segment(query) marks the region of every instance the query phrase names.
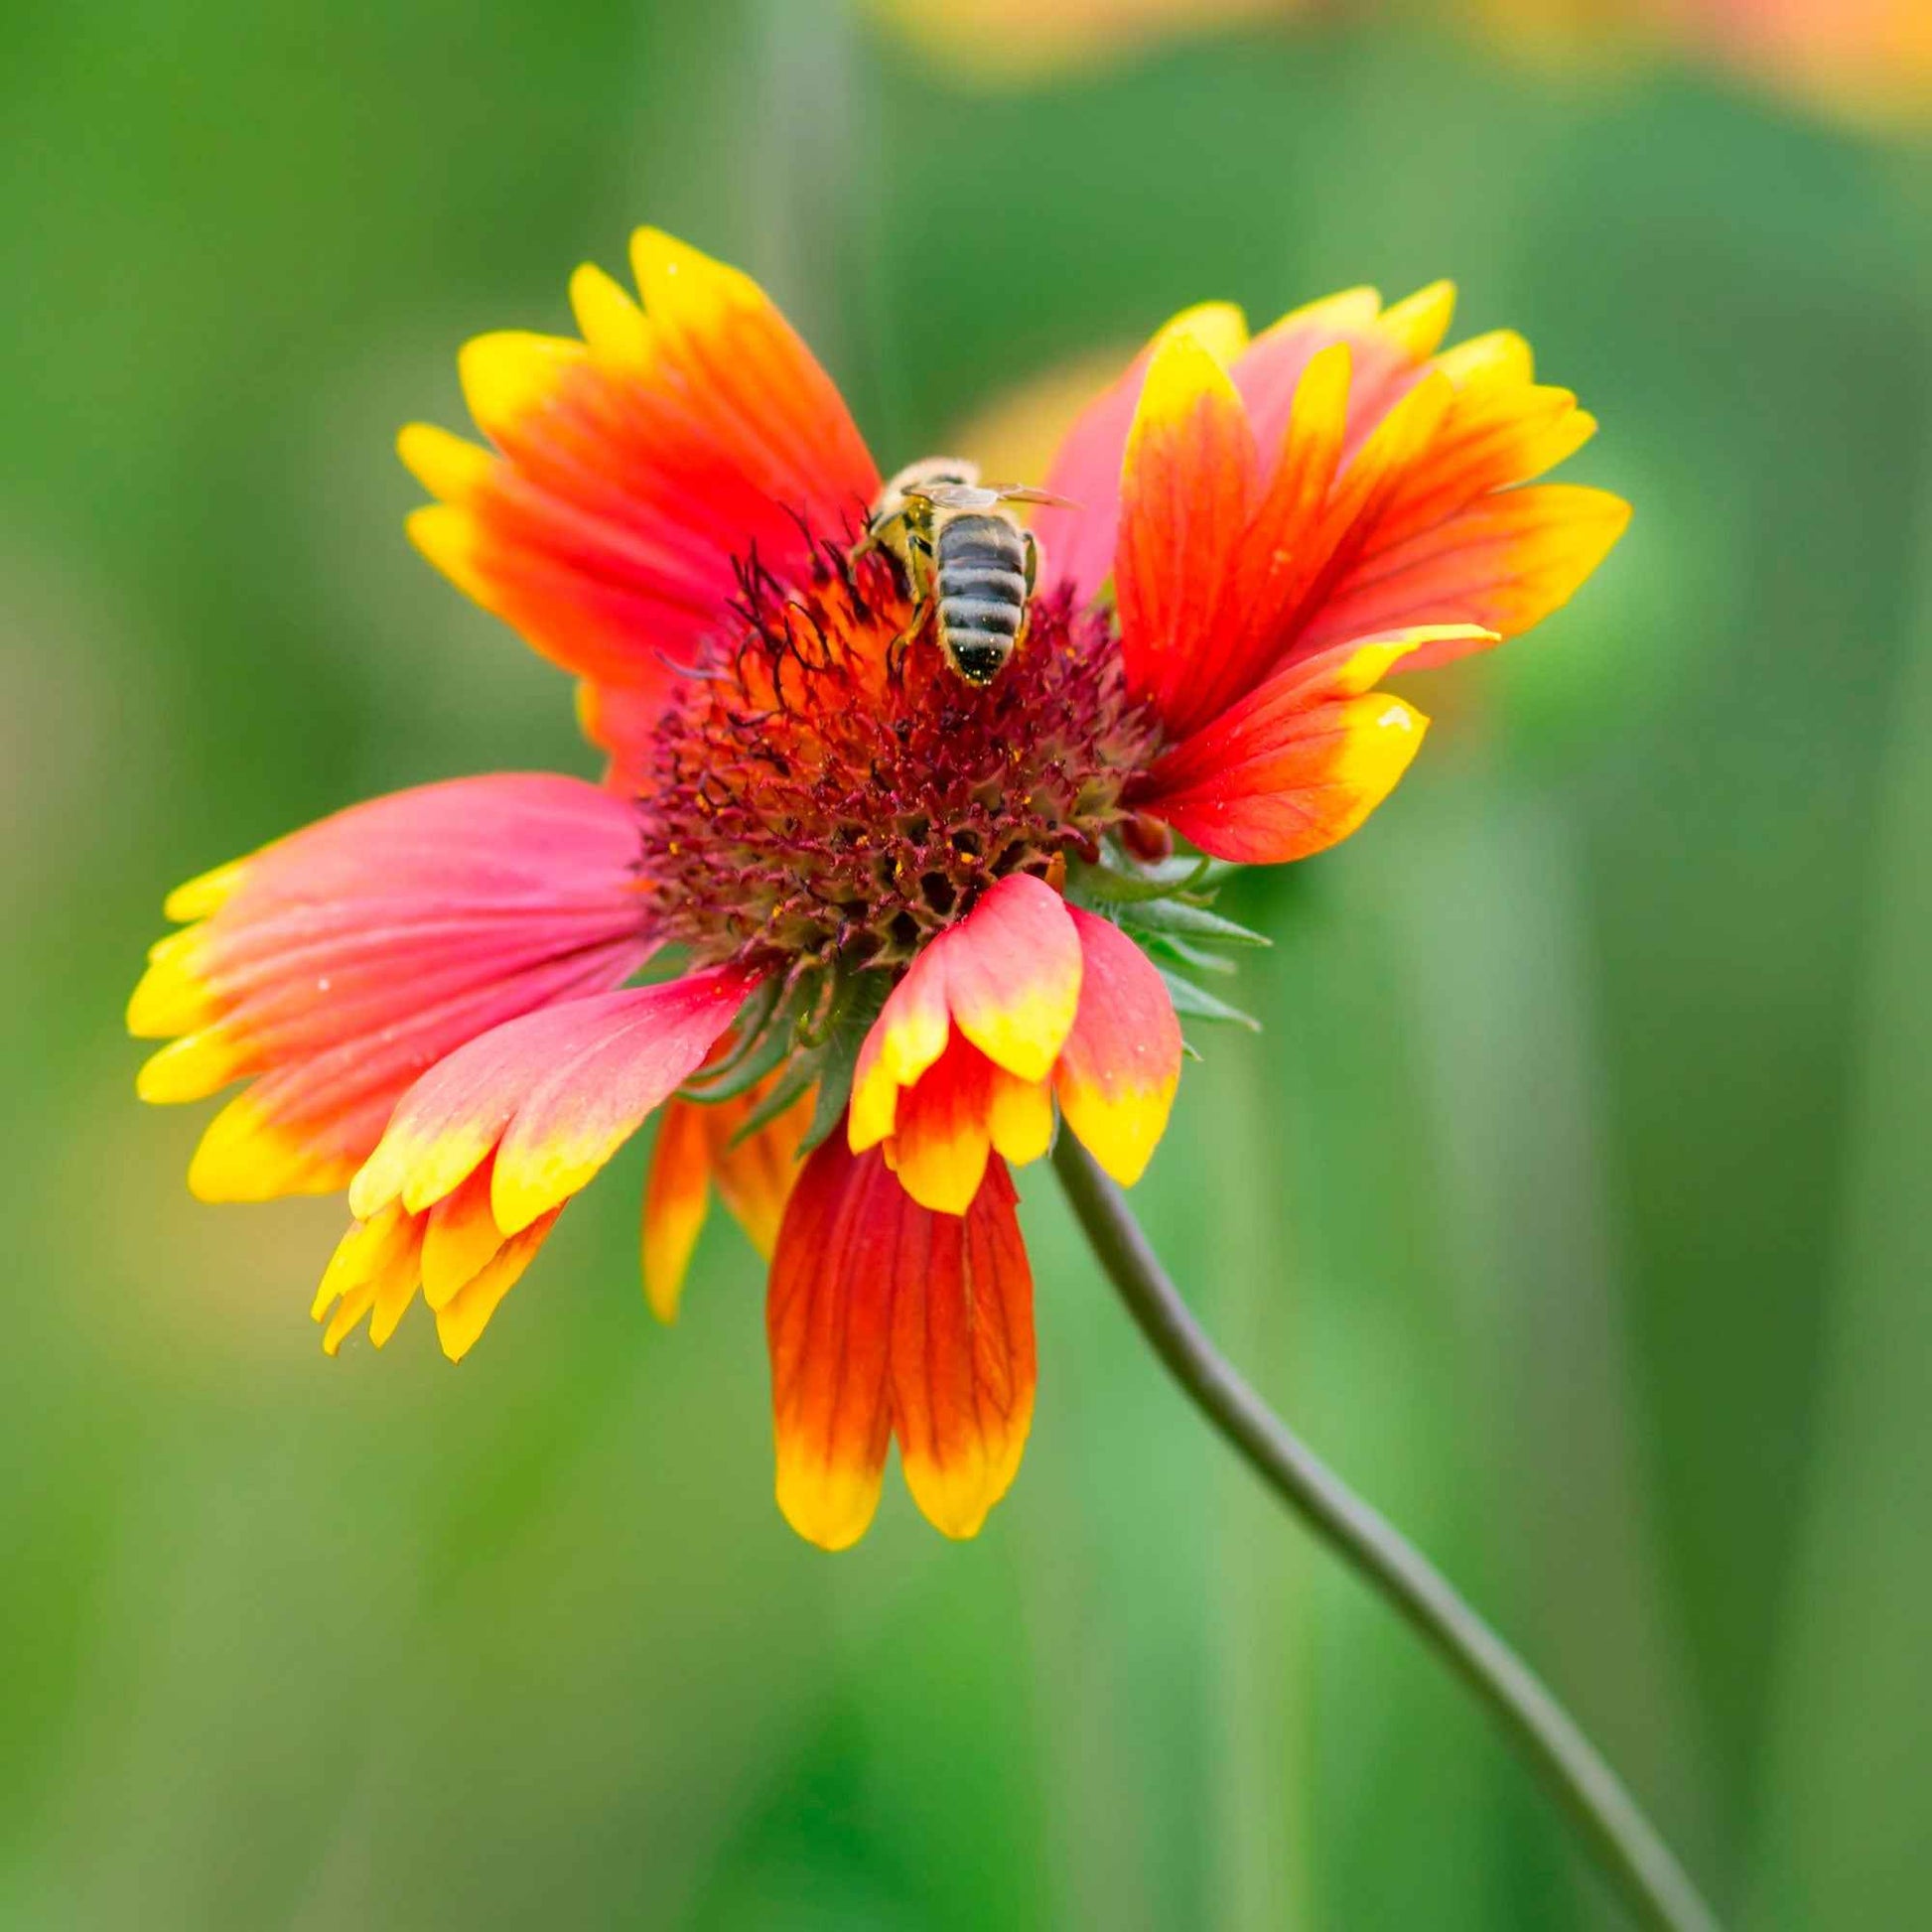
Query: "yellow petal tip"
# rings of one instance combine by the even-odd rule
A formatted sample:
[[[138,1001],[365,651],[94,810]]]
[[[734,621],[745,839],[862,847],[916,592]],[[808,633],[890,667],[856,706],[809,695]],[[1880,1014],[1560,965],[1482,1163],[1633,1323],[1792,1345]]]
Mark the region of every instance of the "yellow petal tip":
[[[250,862],[245,858],[226,863],[186,882],[170,893],[164,902],[164,916],[179,923],[205,918],[220,908],[239,887]]]
[[[410,423],[398,433],[396,444],[398,458],[427,491],[444,503],[461,504],[470,500],[487,481],[496,461],[487,450],[434,424]]]
[[[594,264],[585,263],[574,272],[570,285],[570,300],[577,325],[594,357],[612,367],[638,370],[648,361],[650,330],[639,304],[611,277]]]
[[[585,361],[589,351],[578,341],[507,330],[473,339],[459,351],[459,375],[467,404],[477,424],[493,437],[513,428],[520,419],[549,402],[568,375]]]

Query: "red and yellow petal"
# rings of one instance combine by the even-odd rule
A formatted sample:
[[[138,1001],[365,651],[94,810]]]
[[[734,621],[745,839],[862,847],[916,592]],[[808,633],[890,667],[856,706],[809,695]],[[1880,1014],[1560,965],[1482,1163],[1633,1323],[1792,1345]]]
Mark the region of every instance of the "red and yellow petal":
[[[892,1426],[891,1367],[894,1302],[905,1284],[903,1234],[924,1212],[910,1201],[878,1153],[853,1154],[836,1132],[805,1161],[782,1221],[769,1279],[766,1321],[772,1380],[776,1502],[799,1536],[830,1551],[848,1547],[863,1535],[877,1508]]]
[[[317,1321],[326,1321],[323,1347],[332,1357],[354,1326],[368,1315],[371,1342],[379,1348],[390,1337],[414,1297],[419,1281],[423,1221],[393,1206],[373,1218],[353,1224],[341,1241],[324,1274],[312,1311]]]
[[[1184,721],[1189,684],[1215,678],[1220,654],[1239,621],[1229,605],[1237,585],[1258,480],[1256,452],[1244,405],[1223,365],[1195,336],[1177,332],[1164,342],[1153,358],[1130,435],[1124,461],[1116,576],[1123,664],[1130,696],[1148,703],[1171,728]]]
[[[1125,451],[1114,564],[1128,687],[1151,702],[1173,741],[1187,739],[1286,665],[1381,632],[1434,630],[1412,664],[1433,664],[1526,629],[1563,604],[1602,559],[1627,520],[1627,507],[1604,492],[1533,482],[1579,449],[1595,426],[1569,391],[1535,382],[1528,346],[1507,331],[1439,350],[1453,308],[1453,288],[1440,282],[1385,310],[1372,290],[1352,290],[1293,313],[1225,358],[1183,335],[1165,338],[1075,427],[1054,474],[1090,475],[1131,394],[1139,404]],[[1344,765],[1369,789],[1400,762],[1356,734]],[[1093,583],[1105,576],[1102,529],[1062,511]],[[1310,833],[1288,840],[1283,822],[1264,844],[1302,846]],[[1348,823],[1351,811],[1323,811],[1328,822]]]
[[[1023,1080],[1046,1078],[1070,1028],[1077,1004],[1081,960],[1078,940],[1062,897],[1043,882],[1025,874],[1000,879],[965,919],[944,934],[948,1004],[956,1027],[995,1064]]]
[[[494,1224],[489,1205],[488,1163],[426,1212],[411,1212],[398,1200],[351,1224],[327,1267],[311,1312],[324,1326],[324,1351],[334,1356],[348,1333],[367,1315],[371,1343],[379,1348],[388,1340],[420,1289],[436,1322],[440,1347],[451,1362],[460,1361],[475,1343],[505,1295],[525,1271],[562,1211],[555,1208],[521,1231],[509,1236]]]
[[[1066,1124],[1106,1173],[1125,1186],[1138,1182],[1165,1131],[1178,1081],[1182,1055],[1181,1033],[1165,983],[1137,944],[1107,919],[1070,907],[1082,944],[1084,963],[1079,1011],[1054,1075],[1054,1089]]]
[[[1405,702],[1383,691],[1288,710],[1255,734],[1246,755],[1191,783],[1168,785],[1157,762],[1143,806],[1213,857],[1244,864],[1279,864],[1312,856],[1352,833],[1393,788],[1417,753],[1428,721]]]
[[[784,1111],[753,1133],[743,1134],[744,1121],[758,1104],[761,1104],[779,1075],[773,1075],[739,1102],[729,1102],[706,1109],[713,1177],[722,1201],[762,1259],[771,1258],[785,1206],[799,1171],[800,1151],[816,1107],[817,1089],[808,1089]]]
[[[877,1508],[889,1441],[897,1432],[908,1488],[930,1521],[951,1537],[972,1536],[1014,1479],[1030,1426],[1036,1379],[1030,1271],[1005,1170],[996,1162],[964,1215],[935,1214],[912,1201],[877,1152],[854,1155],[837,1134],[808,1157],[786,1211],[770,1276],[766,1328],[771,1352],[777,1501],[798,1534],[828,1550],[848,1547],[862,1536]]]
[[[251,1199],[341,1187],[372,1149],[397,1098],[430,1064],[489,1028],[549,1003],[606,990],[627,978],[651,953],[636,895],[636,827],[629,807],[595,785],[542,774],[513,774],[427,786],[350,808],[189,884],[169,898],[170,915],[196,921],[158,943],[128,1009],[130,1030],[149,1038],[180,1035],[142,1069],[138,1090],[159,1102],[201,1098],[236,1078],[255,1079],[210,1125],[191,1168],[191,1186],[206,1199]]]
[[[1384,311],[1377,291],[1361,287],[1313,302],[1290,313],[1256,337],[1232,366],[1232,375],[1246,402],[1260,450],[1270,460],[1284,437],[1303,377],[1314,358],[1336,345],[1346,346],[1353,375],[1349,390],[1346,448],[1352,453],[1407,390],[1448,328],[1455,302],[1452,284],[1438,282]]]
[[[440,1063],[404,1095],[374,1152],[349,1184],[350,1208],[365,1220],[393,1200],[418,1213],[451,1194],[493,1153],[491,1214],[507,1237],[528,1227],[583,1186],[646,1116],[699,1067],[732,1021],[757,978],[735,968],[714,968],[671,982],[569,1003],[497,1028]]]
[[[448,1360],[460,1362],[476,1342],[511,1288],[521,1279],[562,1212],[560,1205],[542,1214],[533,1222],[505,1239],[492,1258],[449,1300],[434,1309],[439,1343]]]
[[[1464,623],[1504,638],[1522,633],[1565,604],[1599,565],[1628,525],[1629,503],[1602,489],[1569,484],[1535,484],[1483,496],[1438,525],[1366,560],[1337,586],[1333,597],[1308,623],[1303,648],[1316,650],[1341,637],[1404,626]],[[1419,651],[1411,666],[1421,668],[1459,653],[1446,645]]]
[[[889,996],[863,1043],[856,1065],[848,1116],[848,1134],[853,1152],[862,1152],[887,1140],[894,1130],[899,1093],[914,1083],[944,1052],[951,1031],[944,948],[950,935],[944,935],[920,953]]]
[[[918,1204],[944,1214],[963,1215],[978,1192],[994,1153],[1019,1166],[1043,1158],[1051,1145],[1053,1120],[1051,1080],[1026,1080],[993,1063],[961,1034],[955,1033],[941,1057],[898,1097],[895,1129],[884,1148],[900,1183]]]
[[[709,1211],[710,1158],[704,1106],[673,1098],[664,1108],[653,1147],[641,1211],[640,1250],[643,1285],[647,1305],[659,1320],[668,1323],[676,1319],[686,1275]]]
[[[965,918],[946,930],[920,954],[889,997],[862,1046],[855,1073],[848,1130],[855,1152],[879,1145],[894,1133],[902,1094],[934,1066],[956,1033],[996,1066],[1028,1083],[1047,1078],[1073,1021],[1079,990],[1080,949],[1063,900],[1048,885],[1028,875],[1012,875],[996,883]]]
[[[422,1283],[426,1303],[434,1311],[446,1307],[496,1255],[506,1239],[491,1210],[490,1195],[493,1159],[486,1159],[475,1172],[419,1218],[424,1222],[421,1263]],[[400,1211],[399,1202],[383,1212]]]
[[[1258,687],[1203,726],[1167,748],[1130,789],[1137,804],[1157,817],[1166,817],[1166,800],[1276,750],[1299,716],[1339,699],[1359,697],[1374,690],[1393,668],[1410,665],[1427,649],[1473,649],[1495,641],[1495,634],[1470,625],[1426,626],[1351,640],[1281,667]]]
[[[1178,334],[1190,337],[1224,364],[1231,363],[1248,342],[1243,312],[1229,303],[1203,303],[1172,319],[1113,385],[1079,413],[1046,474],[1044,487],[1066,499],[1070,507],[1041,506],[1033,517],[1040,552],[1040,582],[1046,590],[1068,585],[1082,604],[1095,595],[1113,573],[1121,504],[1123,456],[1152,361],[1164,344]]]
[[[754,553],[782,577],[805,566],[808,550],[799,520],[831,536],[862,517],[879,484],[878,473],[836,389],[773,305],[748,277],[648,228],[631,245],[642,307],[597,269],[580,269],[571,289],[583,342],[505,331],[467,345],[459,362],[468,404],[495,454],[420,425],[404,430],[399,453],[438,502],[411,517],[409,533],[436,565],[550,658],[594,681],[585,721],[621,766],[634,771],[635,726],[665,690],[672,663],[690,662],[734,591],[733,558]]]
[[[997,1069],[962,1035],[955,1034],[941,1057],[899,1099],[890,1156],[900,1184],[923,1207],[949,1215],[962,1215],[978,1192],[991,1155],[992,1080]]]
[[[973,1537],[1017,1475],[1032,1419],[1036,1379],[1031,1269],[1015,1213],[1015,1191],[1002,1164],[995,1161],[962,1216],[928,1215],[909,1202],[897,1209],[899,1224],[894,1250],[899,1281],[892,1311],[891,1374],[893,1418],[907,1486],[927,1519],[950,1538]]]

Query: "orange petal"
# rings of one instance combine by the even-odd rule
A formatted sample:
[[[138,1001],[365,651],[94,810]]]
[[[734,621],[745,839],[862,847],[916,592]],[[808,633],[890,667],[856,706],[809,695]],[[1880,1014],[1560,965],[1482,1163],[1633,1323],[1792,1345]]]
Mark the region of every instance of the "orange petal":
[[[1233,361],[1247,344],[1247,329],[1241,310],[1228,303],[1207,303],[1183,312],[1166,325],[1114,384],[1093,400],[1074,422],[1046,474],[1045,488],[1067,499],[1070,507],[1041,507],[1033,517],[1040,551],[1040,582],[1044,589],[1070,584],[1080,604],[1094,596],[1113,572],[1120,513],[1123,456],[1150,365],[1162,344],[1178,334],[1191,336],[1224,363]]]
[[[1567,484],[1536,484],[1484,497],[1435,527],[1373,557],[1344,579],[1309,624],[1302,647],[1313,649],[1345,636],[1415,624],[1468,623],[1507,637],[1522,633],[1566,603],[1601,562],[1629,522],[1629,504],[1601,489]],[[1414,668],[1443,661],[1454,651],[1439,646],[1417,653]]]
[[[1385,511],[1399,493],[1410,467],[1430,445],[1453,401],[1454,390],[1447,377],[1432,371],[1408,389],[1399,402],[1384,415],[1359,451],[1345,464],[1321,513],[1294,553],[1288,570],[1274,586],[1269,620],[1278,639],[1277,659],[1291,639],[1298,655],[1308,647],[1304,633],[1313,617],[1323,612],[1333,588],[1372,541]]]
[[[880,481],[869,453],[835,385],[763,291],[751,278],[656,229],[642,227],[631,238],[631,262],[647,314],[659,337],[667,363],[679,380],[679,400],[713,426],[714,448],[771,499],[834,530],[841,515],[862,514],[877,493]]]
[[[624,729],[662,697],[674,663],[689,662],[716,625],[734,589],[733,558],[753,554],[784,578],[804,568],[809,552],[798,518],[830,537],[861,518],[879,486],[878,473],[836,389],[773,305],[748,278],[653,230],[641,230],[632,243],[643,309],[599,270],[580,269],[570,289],[584,343],[507,331],[470,343],[459,360],[467,400],[498,455],[416,425],[403,432],[401,455],[440,502],[411,516],[410,536],[458,585],[554,660],[593,679],[612,701],[592,708],[600,741],[627,765],[637,743]]]
[[[1110,921],[1077,908],[1070,908],[1082,945],[1084,960],[1079,1012],[1055,1072],[1054,1086],[1067,1125],[1110,1175],[1125,1186],[1138,1181],[1165,1131],[1179,1076],[1182,1052],[1181,1033],[1165,983],[1137,944]]]
[[[854,1155],[836,1132],[807,1159],[787,1206],[770,1272],[767,1312],[774,1422],[776,1500],[786,1519],[801,1536],[826,1549],[844,1549],[862,1537],[877,1507],[892,1423],[888,1381],[894,1300],[906,1279],[904,1237],[932,1220],[910,1200],[877,1152]]]
[[[1256,451],[1243,404],[1223,365],[1193,337],[1177,333],[1155,353],[1129,438],[1123,467],[1121,520],[1115,569],[1123,662],[1130,694],[1151,704],[1166,723],[1175,716],[1190,679],[1213,673],[1234,616],[1226,607],[1236,581],[1257,484]]]
[[[1326,510],[1342,455],[1348,422],[1352,363],[1349,344],[1338,341],[1318,350],[1303,368],[1282,446],[1243,540],[1229,619],[1218,626],[1213,648],[1185,679],[1167,711],[1171,733],[1186,733],[1252,688],[1279,658],[1293,614],[1309,580],[1311,556],[1323,537]]]
[[[1298,387],[1311,359],[1336,345],[1346,345],[1352,365],[1345,452],[1356,450],[1407,392],[1448,324],[1453,305],[1453,288],[1439,282],[1385,311],[1375,290],[1360,287],[1304,306],[1262,332],[1234,364],[1231,372],[1247,404],[1259,448],[1268,453],[1281,440]]]
[[[1016,1476],[1030,1429],[1036,1377],[1031,1270],[1014,1209],[1016,1195],[1003,1165],[996,1161],[963,1218],[925,1216],[909,1203],[900,1211],[894,1251],[898,1280],[893,1307],[891,1373],[893,1417],[907,1485],[926,1518],[951,1538],[974,1536]]]
[[[1426,720],[1401,701],[1372,689],[1388,668],[1434,646],[1461,646],[1469,637],[1468,627],[1441,626],[1358,640],[1288,665],[1205,727],[1161,757],[1134,788],[1134,800],[1216,856],[1247,863],[1277,863],[1320,851],[1355,829],[1398,779],[1419,747]]]
[[[1393,787],[1418,751],[1428,720],[1388,692],[1373,694],[1286,711],[1255,736],[1250,755],[1195,783],[1148,797],[1146,808],[1213,856],[1245,865],[1284,863],[1320,852],[1354,831]],[[1237,726],[1245,707],[1265,695],[1267,688],[1226,715]],[[1152,782],[1161,782],[1158,764]]]
[[[1209,723],[1165,751],[1134,786],[1134,800],[1161,817],[1165,798],[1207,781],[1251,759],[1267,755],[1296,717],[1336,699],[1357,697],[1372,691],[1394,667],[1411,665],[1424,651],[1435,647],[1475,648],[1495,641],[1494,634],[1469,625],[1421,627],[1351,640],[1305,658],[1299,656]]]
[[[1526,368],[1501,346],[1489,356],[1459,359],[1460,381],[1449,375],[1454,397],[1433,437],[1407,469],[1351,574],[1357,580],[1373,571],[1375,557],[1440,524],[1480,497],[1533,480],[1566,459],[1589,439],[1596,425],[1569,390],[1533,383]],[[1346,594],[1347,584],[1337,587],[1337,598]]]
[[[784,1208],[799,1172],[799,1151],[815,1110],[816,1089],[808,1090],[792,1105],[758,1131],[738,1139],[744,1121],[766,1096],[778,1076],[774,1074],[740,1101],[707,1109],[712,1172],[721,1198],[759,1254],[768,1260],[773,1251]]]
[[[708,1213],[711,1165],[705,1107],[674,1098],[665,1106],[657,1132],[642,1208],[641,1253],[644,1292],[648,1306],[659,1320],[667,1323],[675,1319],[689,1263]]]

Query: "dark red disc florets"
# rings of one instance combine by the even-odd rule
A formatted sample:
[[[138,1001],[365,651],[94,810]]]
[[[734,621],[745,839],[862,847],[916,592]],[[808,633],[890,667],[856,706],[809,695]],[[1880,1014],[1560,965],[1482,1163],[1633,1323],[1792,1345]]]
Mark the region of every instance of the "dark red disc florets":
[[[890,968],[904,962],[1002,876],[1020,871],[1058,881],[1068,852],[1094,859],[1101,835],[1125,819],[1121,788],[1146,756],[1152,729],[1126,699],[1111,622],[1059,592],[1036,598],[1019,649],[987,687],[970,687],[948,667],[926,621],[908,635],[914,614],[899,568],[887,554],[818,546],[809,583],[784,587],[755,565],[741,569],[736,637],[677,688],[660,727],[643,812],[643,871],[653,924],[702,959],[736,956],[776,967]]]

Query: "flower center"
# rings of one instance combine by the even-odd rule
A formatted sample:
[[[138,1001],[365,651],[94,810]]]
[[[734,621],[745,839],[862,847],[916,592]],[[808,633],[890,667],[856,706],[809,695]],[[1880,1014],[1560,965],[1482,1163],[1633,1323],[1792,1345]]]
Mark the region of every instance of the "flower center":
[[[804,586],[782,586],[755,563],[741,566],[736,637],[679,686],[660,726],[643,813],[642,869],[652,924],[703,962],[731,956],[792,972],[814,964],[842,972],[901,966],[1003,875],[1024,871],[1058,883],[1068,850],[1093,859],[1102,834],[1126,817],[1119,791],[1145,750],[1153,728],[1125,699],[1116,642],[1105,615],[1074,612],[1069,592],[1035,598],[1020,648],[983,688],[967,684],[944,660],[927,611],[915,614],[899,564],[881,550],[858,555],[821,543]]]

